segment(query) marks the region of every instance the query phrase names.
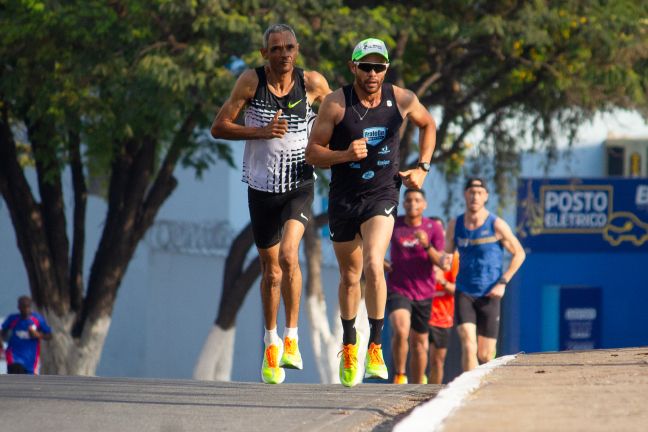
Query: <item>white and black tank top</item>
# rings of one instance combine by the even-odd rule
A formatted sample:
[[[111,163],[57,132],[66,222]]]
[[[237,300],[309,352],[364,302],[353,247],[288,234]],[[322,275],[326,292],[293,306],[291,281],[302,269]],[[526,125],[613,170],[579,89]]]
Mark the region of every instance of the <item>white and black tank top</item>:
[[[279,97],[273,94],[268,87],[264,66],[255,69],[259,82],[254,96],[250,101],[245,113],[245,125],[249,127],[264,127],[270,122],[278,110],[283,110],[280,118],[288,121],[288,132],[281,138],[250,140],[246,141],[243,164],[243,181],[253,189],[267,192],[280,193],[289,191],[313,181],[313,167],[305,162],[305,149],[307,144],[309,121],[315,116],[307,99],[304,78],[304,71],[298,68],[294,68],[294,86],[285,97]]]
[[[345,86],[343,90],[345,97],[345,113],[341,122],[335,126],[329,146],[331,150],[346,150],[352,141],[363,137],[367,138],[368,154],[366,158],[356,162],[347,162],[331,166],[332,176],[330,187],[330,205],[353,205],[351,201],[362,200],[393,200],[397,203],[401,181],[398,174],[400,137],[399,132],[403,119],[395,100],[393,86],[388,83],[383,83],[381,91],[381,103],[376,107],[368,109],[361,104],[352,85]]]

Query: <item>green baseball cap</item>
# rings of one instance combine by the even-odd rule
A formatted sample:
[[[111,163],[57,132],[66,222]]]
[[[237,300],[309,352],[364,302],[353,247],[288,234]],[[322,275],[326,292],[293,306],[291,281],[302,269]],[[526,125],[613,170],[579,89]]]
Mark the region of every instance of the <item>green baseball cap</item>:
[[[387,62],[389,61],[388,52],[384,42],[381,40],[374,38],[368,38],[358,43],[355,47],[352,56],[352,61],[357,61],[368,55],[373,53],[378,54],[384,57]]]

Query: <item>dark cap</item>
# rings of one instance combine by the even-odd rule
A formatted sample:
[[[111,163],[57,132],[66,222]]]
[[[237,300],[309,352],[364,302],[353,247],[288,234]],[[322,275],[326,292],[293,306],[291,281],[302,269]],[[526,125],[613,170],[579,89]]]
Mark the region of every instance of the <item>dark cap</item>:
[[[482,178],[476,177],[471,177],[467,179],[464,190],[467,190],[472,187],[481,187],[488,191],[488,189],[486,185],[486,183]]]
[[[404,193],[403,195],[404,197],[409,193],[415,192],[419,193],[425,198],[426,198],[426,194],[424,190],[423,189],[413,188],[407,188]]]

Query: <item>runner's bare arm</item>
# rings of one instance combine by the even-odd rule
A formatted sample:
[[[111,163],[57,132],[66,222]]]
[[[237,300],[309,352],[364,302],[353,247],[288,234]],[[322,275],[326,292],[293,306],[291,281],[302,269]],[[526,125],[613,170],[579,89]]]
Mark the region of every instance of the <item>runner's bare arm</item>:
[[[361,138],[350,143],[349,147],[345,150],[334,151],[329,149],[329,145],[335,125],[340,122],[344,115],[344,96],[341,89],[326,96],[320,108],[317,120],[316,120],[310,135],[308,144],[306,148],[306,162],[309,164],[326,168],[336,164],[363,159],[367,156],[366,142],[366,138]]]
[[[420,102],[414,93],[409,90],[394,86],[394,95],[400,111],[403,117],[408,117],[410,121],[419,128],[419,162],[430,162],[435,148],[436,140],[436,125],[434,119],[425,107]],[[406,187],[421,188],[427,172],[420,168],[416,168],[399,173]]]
[[[494,225],[496,236],[500,238],[502,243],[506,250],[510,252],[512,256],[508,269],[504,272],[502,276],[506,281],[510,281],[511,279],[521,266],[527,256],[521,244],[507,223],[502,219],[498,217],[496,220]]]
[[[421,230],[417,230],[415,233],[421,247],[425,249],[429,259],[432,264],[439,266],[443,266],[442,257],[443,259],[443,248],[442,246],[437,249],[437,245],[434,245],[429,237],[425,231]],[[444,242],[438,242],[442,244]]]
[[[315,103],[322,103],[325,97],[332,92],[326,79],[319,73],[315,71],[305,71],[304,74],[305,85],[309,102],[311,105]]]
[[[444,271],[450,270],[452,263],[452,257],[456,248],[454,241],[454,236],[456,221],[456,219],[451,219],[448,224],[446,231],[445,243],[444,248],[445,253],[443,254],[442,261],[442,267]]]
[[[287,120],[278,118],[281,114],[281,110],[277,111],[274,117],[265,127],[257,128],[243,126],[236,123],[236,119],[246,104],[254,95],[258,81],[257,73],[253,70],[246,70],[238,79],[230,96],[218,112],[212,124],[211,133],[214,138],[228,139],[233,140],[262,139],[281,138],[287,132]]]

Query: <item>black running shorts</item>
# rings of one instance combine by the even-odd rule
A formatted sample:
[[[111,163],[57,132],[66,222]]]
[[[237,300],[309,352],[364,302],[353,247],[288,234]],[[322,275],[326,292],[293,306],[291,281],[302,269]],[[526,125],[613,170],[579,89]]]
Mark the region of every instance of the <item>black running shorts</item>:
[[[409,311],[411,316],[411,329],[419,333],[428,333],[428,322],[430,318],[432,299],[426,299],[418,301],[409,299],[409,298],[394,292],[388,292],[387,307],[390,312],[400,309],[405,309]]]
[[[455,314],[458,326],[465,323],[471,323],[476,324],[478,335],[490,338],[498,338],[500,319],[500,298],[492,297],[473,297],[467,294],[457,290],[455,294]]]
[[[354,240],[357,234],[360,234],[360,226],[365,222],[371,218],[379,215],[396,218],[397,208],[398,206],[397,201],[389,200],[378,200],[376,201],[367,201],[351,209],[344,211],[329,206],[329,217],[330,239],[335,242],[346,242]]]
[[[291,191],[283,193],[266,192],[248,188],[248,202],[253,233],[256,246],[261,249],[267,249],[280,242],[284,225],[290,219],[296,220],[306,226],[312,215],[311,207],[314,196],[314,183],[309,183]]]
[[[7,366],[7,373],[10,374],[27,374],[27,371],[23,365],[18,363],[14,363],[12,364]]]
[[[451,332],[451,327],[446,328],[434,326],[429,326],[429,343],[434,346],[438,349],[447,349]]]

